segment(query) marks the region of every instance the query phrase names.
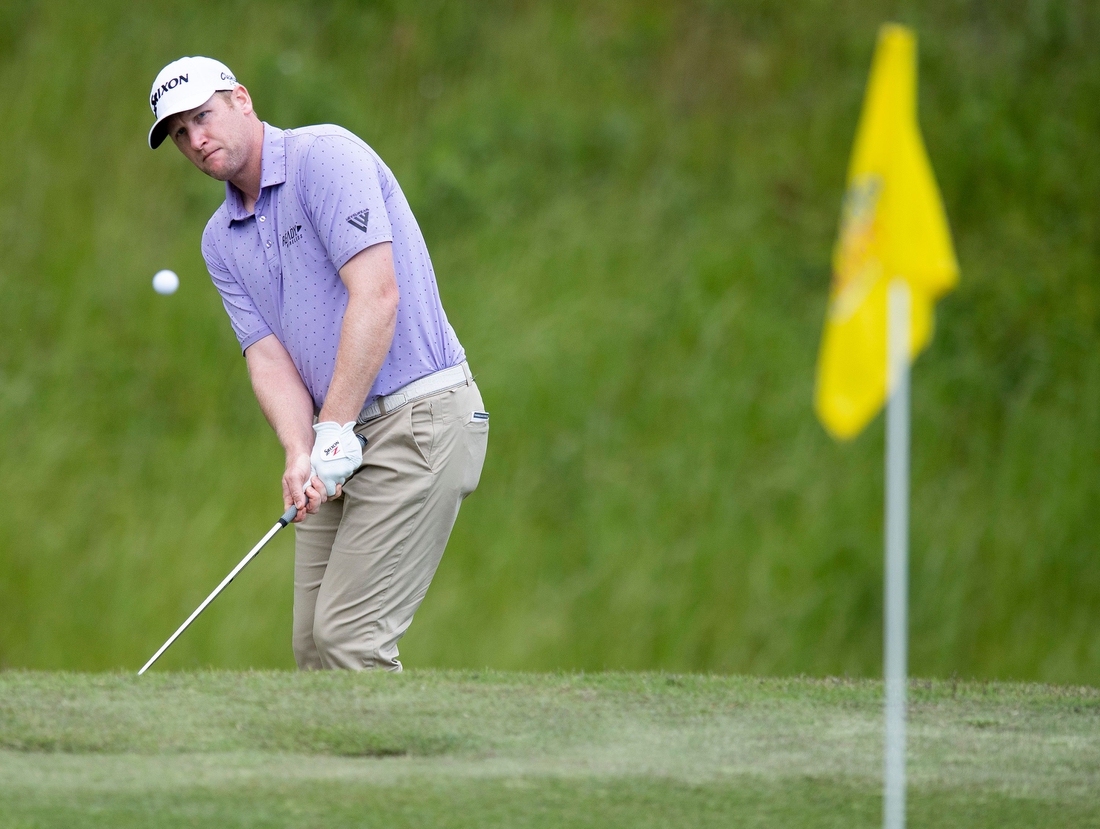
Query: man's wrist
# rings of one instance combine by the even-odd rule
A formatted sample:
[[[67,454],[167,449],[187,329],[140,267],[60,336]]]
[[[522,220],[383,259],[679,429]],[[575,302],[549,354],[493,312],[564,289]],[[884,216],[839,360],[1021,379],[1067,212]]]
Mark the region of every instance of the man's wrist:
[[[312,445],[304,446],[305,445],[286,449],[286,460],[288,465],[304,457],[308,459],[310,457],[312,450]]]
[[[323,408],[317,417],[317,422],[332,422],[342,424],[357,420],[361,410],[357,408],[352,412],[343,411],[346,407],[334,406],[333,409]]]

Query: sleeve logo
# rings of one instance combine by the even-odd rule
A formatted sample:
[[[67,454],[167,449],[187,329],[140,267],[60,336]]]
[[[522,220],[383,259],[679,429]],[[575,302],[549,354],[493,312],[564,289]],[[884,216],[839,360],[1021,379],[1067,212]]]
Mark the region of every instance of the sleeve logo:
[[[365,209],[351,215],[347,218],[347,222],[357,229],[363,232],[367,232],[369,213],[369,209]]]

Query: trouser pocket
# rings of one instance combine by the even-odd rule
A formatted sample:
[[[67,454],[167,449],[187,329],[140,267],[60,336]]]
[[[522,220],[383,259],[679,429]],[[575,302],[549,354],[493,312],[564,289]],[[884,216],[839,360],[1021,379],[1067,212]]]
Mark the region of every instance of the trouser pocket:
[[[461,497],[465,497],[477,488],[486,456],[489,427],[489,414],[485,409],[480,392],[475,383],[471,383],[463,396],[465,405],[461,411],[461,426],[465,465],[460,486]]]
[[[421,456],[428,466],[432,468],[434,447],[436,434],[435,411],[434,403],[430,398],[409,404],[410,412],[410,434],[415,445]]]

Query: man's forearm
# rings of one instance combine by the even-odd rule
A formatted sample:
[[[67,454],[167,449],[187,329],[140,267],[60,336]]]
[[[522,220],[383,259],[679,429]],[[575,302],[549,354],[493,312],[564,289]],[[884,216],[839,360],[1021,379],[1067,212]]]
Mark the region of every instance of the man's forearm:
[[[251,383],[260,407],[287,454],[288,459],[295,454],[309,455],[313,444],[313,401],[289,355],[275,336],[271,335],[248,347],[246,357]]]
[[[365,249],[345,265],[339,273],[349,290],[349,300],[342,324],[334,372],[319,419],[344,423],[356,419],[391,346],[395,329],[398,294],[389,242]]]
[[[264,414],[286,452],[286,466],[282,481],[284,506],[295,505],[298,509],[294,522],[301,522],[307,513],[315,513],[326,499],[326,488],[318,478],[311,476],[311,450],[314,442],[313,419],[313,401],[287,351],[274,335],[269,335],[249,347],[246,352],[249,374],[256,397]]]

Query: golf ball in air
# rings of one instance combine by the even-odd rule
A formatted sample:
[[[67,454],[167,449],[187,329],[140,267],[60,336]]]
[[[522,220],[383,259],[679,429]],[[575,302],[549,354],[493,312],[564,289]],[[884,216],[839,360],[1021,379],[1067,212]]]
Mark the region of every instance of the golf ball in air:
[[[154,276],[152,282],[153,287],[156,292],[163,295],[169,295],[174,293],[179,287],[179,279],[177,275],[173,270],[159,270]]]

